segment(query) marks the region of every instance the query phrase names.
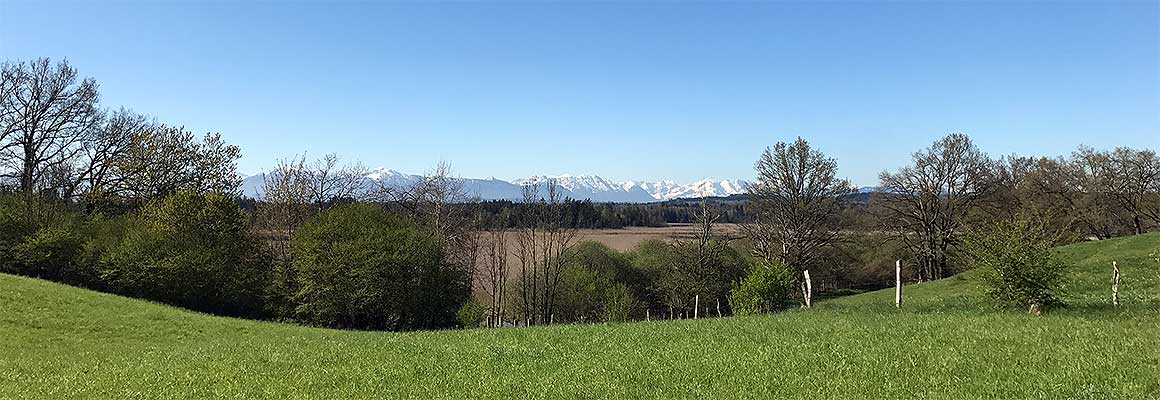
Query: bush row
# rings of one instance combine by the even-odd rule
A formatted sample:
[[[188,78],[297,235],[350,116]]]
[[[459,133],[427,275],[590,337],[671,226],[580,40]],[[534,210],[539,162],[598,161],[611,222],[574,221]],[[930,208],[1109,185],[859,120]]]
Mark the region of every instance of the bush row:
[[[153,201],[133,213],[120,216],[87,215],[67,205],[20,196],[0,197],[0,272],[24,275],[155,301],[219,315],[286,320],[338,328],[406,330],[453,327],[456,323],[456,314],[470,296],[469,271],[446,261],[439,240],[409,221],[393,216],[378,205],[360,204],[340,206],[314,216],[301,227],[292,244],[293,258],[275,261],[249,228],[247,215],[230,196],[182,191]]]

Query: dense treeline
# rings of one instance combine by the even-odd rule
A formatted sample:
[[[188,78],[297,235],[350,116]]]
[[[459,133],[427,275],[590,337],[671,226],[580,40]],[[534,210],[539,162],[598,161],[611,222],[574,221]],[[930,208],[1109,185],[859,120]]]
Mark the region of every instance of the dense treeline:
[[[41,60],[3,64],[0,79],[0,271],[32,276],[224,315],[283,320],[337,328],[402,330],[712,316],[776,311],[797,304],[809,307],[813,298],[884,287],[893,281],[894,262],[902,262],[907,280],[940,279],[972,267],[983,268],[997,300],[1038,309],[1053,304],[1062,268],[1051,256],[1050,245],[1146,232],[1160,227],[1160,159],[1153,151],[1125,148],[1103,151],[1082,147],[1068,157],[988,157],[963,134],[952,134],[915,153],[907,166],[880,174],[880,191],[868,197],[837,176],[837,162],[801,139],[767,148],[755,162],[756,181],[744,197],[707,200],[683,200],[649,204],[602,204],[563,198],[554,183],[526,187],[522,201],[473,201],[444,163],[410,186],[366,188],[364,168],[329,155],[316,160],[293,156],[265,176],[262,201],[240,199],[236,164],[241,152],[216,134],[199,135],[126,110],[101,109],[96,82],[79,76],[67,63]],[[691,223],[696,234],[682,239],[644,241],[626,253],[580,239],[579,230],[661,225]],[[739,224],[738,231],[713,229],[721,223]]]
[[[569,227],[585,229],[617,229],[625,227],[663,227],[673,223],[688,224],[696,222],[695,216],[701,200],[674,200],[643,204],[613,203],[595,203],[589,200],[564,199],[562,212],[566,213]],[[503,226],[509,228],[526,227],[519,225],[528,220],[527,215],[535,208],[534,204],[505,200],[489,200],[470,205],[479,209],[488,226]],[[719,223],[737,223],[746,222],[744,201],[727,198],[705,199],[713,204],[720,214]]]

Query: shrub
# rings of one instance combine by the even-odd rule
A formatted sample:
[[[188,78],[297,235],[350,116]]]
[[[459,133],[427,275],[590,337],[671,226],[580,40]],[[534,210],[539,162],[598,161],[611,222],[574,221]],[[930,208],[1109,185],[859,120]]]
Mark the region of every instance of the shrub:
[[[97,274],[88,266],[82,264],[81,255],[83,240],[70,229],[58,227],[40,229],[31,235],[25,238],[11,250],[12,266],[18,273],[25,275],[74,285],[83,286],[96,280]]]
[[[632,251],[628,253],[628,257],[635,270],[643,276],[645,284],[638,297],[649,308],[668,307],[665,297],[661,279],[669,275],[673,267],[680,262],[679,256],[672,245],[664,241],[656,239],[648,239],[639,243]]]
[[[643,316],[638,299],[647,297],[650,286],[650,280],[645,272],[635,267],[629,257],[595,241],[586,241],[578,244],[569,251],[568,262],[561,276],[561,292],[557,297],[558,301],[554,308],[560,321],[625,321],[637,316]]]
[[[45,279],[77,286],[96,287],[99,276],[91,259],[83,257],[89,224],[78,211],[59,201],[19,195],[0,196],[0,271]]]
[[[555,297],[553,308],[555,322],[589,322],[600,321],[605,322],[630,320],[638,311],[639,303],[633,296],[627,286],[614,280],[612,276],[590,268],[591,266],[573,259],[564,269],[560,275],[559,290]]]
[[[746,277],[732,289],[729,298],[734,313],[740,315],[758,314],[776,311],[784,308],[793,301],[791,296],[795,281],[793,272],[782,263],[774,261],[760,260],[754,264]]]
[[[602,302],[601,319],[606,322],[630,321],[638,312],[639,303],[633,296],[628,287],[622,284],[615,283],[604,287],[601,294]]]
[[[468,272],[445,261],[442,249],[437,241],[414,224],[389,213],[380,206],[371,204],[349,204],[335,207],[311,217],[295,234],[291,248],[293,273],[298,289],[293,297],[296,318],[306,323],[341,328],[401,330],[454,327],[458,324],[457,313],[469,298],[470,276]]]
[[[985,292],[993,299],[1002,304],[1029,307],[1032,313],[1037,313],[1039,309],[1059,303],[1058,295],[1064,282],[1064,264],[1057,259],[1053,250],[1054,238],[1048,237],[1040,224],[1023,217],[1001,222],[986,230],[973,232],[967,236],[967,248],[975,267],[979,269]]]
[[[461,328],[476,328],[481,326],[485,316],[486,308],[483,304],[473,300],[474,301],[469,301],[462,306],[457,313],[457,320]]]
[[[246,216],[233,200],[221,194],[198,194],[188,191],[180,191],[167,197],[152,201],[130,219],[125,227],[124,239],[102,257],[102,275],[114,291],[127,295],[149,299],[216,314],[256,317],[263,315],[263,292],[269,276],[269,261],[259,244],[248,235]]]

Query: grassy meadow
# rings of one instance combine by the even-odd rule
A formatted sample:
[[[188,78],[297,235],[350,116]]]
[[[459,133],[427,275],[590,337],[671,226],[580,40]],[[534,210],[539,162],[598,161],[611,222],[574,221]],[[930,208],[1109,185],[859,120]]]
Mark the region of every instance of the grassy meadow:
[[[366,398],[1029,398],[1052,399],[1160,398],[1160,233],[1062,247],[1059,251],[1070,267],[1065,307],[1034,318],[1022,310],[999,310],[984,300],[970,272],[941,281],[906,286],[904,309],[893,308],[893,289],[828,300],[808,309],[757,317],[403,333],[341,331],[210,316],[153,303],[84,290],[30,278],[0,274],[0,398]],[[1111,259],[1121,262],[1123,307],[1111,309],[1108,284]]]

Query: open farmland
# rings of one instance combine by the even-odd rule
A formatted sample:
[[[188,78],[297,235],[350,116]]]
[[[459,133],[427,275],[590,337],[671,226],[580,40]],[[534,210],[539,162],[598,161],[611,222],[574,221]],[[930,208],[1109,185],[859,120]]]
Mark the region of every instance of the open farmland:
[[[1160,397],[1160,339],[1155,332],[1160,323],[1160,233],[1067,246],[1060,250],[1069,267],[1069,307],[1034,318],[1019,310],[996,310],[982,303],[971,274],[906,287],[907,307],[894,309],[890,290],[825,301],[814,308],[757,317],[403,333],[341,331],[219,317],[23,277],[0,274],[0,398],[150,398],[263,397],[514,398],[930,398],[1144,399]],[[1118,260],[1124,273],[1124,306],[1112,310],[1106,296],[1107,263]]]

